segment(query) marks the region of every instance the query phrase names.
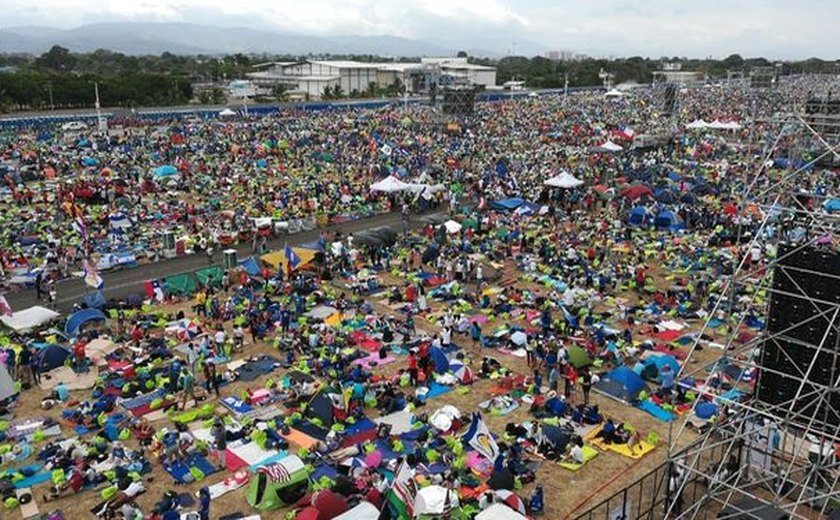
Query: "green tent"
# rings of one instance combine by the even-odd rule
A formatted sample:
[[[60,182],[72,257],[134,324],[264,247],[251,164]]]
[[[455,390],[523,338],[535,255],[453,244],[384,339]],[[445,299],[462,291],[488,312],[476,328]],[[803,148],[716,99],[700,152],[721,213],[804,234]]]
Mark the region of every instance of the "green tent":
[[[183,274],[175,275],[165,278],[163,282],[163,290],[168,295],[186,296],[194,294],[198,288],[197,282],[190,273],[185,273]]]
[[[577,369],[592,365],[592,359],[583,347],[573,345],[567,348],[570,363]]]
[[[310,471],[300,458],[294,455],[290,455],[271,465],[259,468],[251,481],[247,496],[248,503],[257,510],[274,510],[296,502],[304,496],[308,488]]]
[[[201,285],[207,287],[209,283],[214,289],[220,289],[222,284],[223,270],[219,267],[215,266],[199,270],[194,273],[198,281]]]

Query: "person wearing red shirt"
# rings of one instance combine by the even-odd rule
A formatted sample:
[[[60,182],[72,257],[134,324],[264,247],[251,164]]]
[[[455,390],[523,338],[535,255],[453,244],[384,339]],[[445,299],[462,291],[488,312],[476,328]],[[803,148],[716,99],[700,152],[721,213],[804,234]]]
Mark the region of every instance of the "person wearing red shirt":
[[[416,386],[418,381],[418,363],[417,358],[413,350],[410,350],[408,357],[408,361],[409,373],[411,385]]]
[[[80,370],[84,367],[86,359],[86,354],[85,349],[86,345],[83,341],[78,341],[74,346],[73,350],[75,367]]]

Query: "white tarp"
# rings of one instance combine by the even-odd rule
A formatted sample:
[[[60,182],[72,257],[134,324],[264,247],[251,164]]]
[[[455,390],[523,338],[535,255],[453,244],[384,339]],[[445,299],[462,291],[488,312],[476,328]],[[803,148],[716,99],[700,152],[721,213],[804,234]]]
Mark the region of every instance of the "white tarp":
[[[390,176],[375,183],[370,186],[370,191],[379,191],[387,193],[390,193],[408,190],[411,185],[405,183],[393,176]]]
[[[0,321],[9,328],[17,332],[24,332],[45,324],[59,317],[59,314],[47,308],[39,306],[34,306],[14,313],[10,316],[4,316],[0,317]]]
[[[447,233],[452,234],[456,234],[462,230],[462,225],[454,220],[449,220],[444,223]]]
[[[584,184],[584,182],[576,178],[570,173],[564,170],[559,174],[549,179],[544,182],[545,185],[560,188],[573,188],[578,187]]]
[[[443,513],[447,499],[447,493],[449,496],[450,507],[453,509],[457,508],[459,504],[457,491],[447,489],[441,486],[431,485],[419,490],[416,497],[414,507],[414,512],[415,516],[424,515],[439,515]]]
[[[353,508],[334,518],[333,520],[368,520],[378,518],[380,514],[380,512],[374,505],[366,501],[361,502]]]
[[[478,514],[475,518],[475,520],[527,520],[527,518],[504,504],[494,503]]]
[[[376,424],[388,424],[392,426],[390,434],[393,435],[398,435],[413,431],[412,422],[412,413],[406,409],[404,410],[395,412],[391,414],[375,419]]]

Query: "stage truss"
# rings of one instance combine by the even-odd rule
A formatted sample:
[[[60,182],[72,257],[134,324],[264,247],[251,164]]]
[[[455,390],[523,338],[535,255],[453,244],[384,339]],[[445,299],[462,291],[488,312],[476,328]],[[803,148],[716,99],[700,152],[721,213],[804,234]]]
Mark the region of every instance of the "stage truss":
[[[817,403],[837,414],[840,367],[832,375],[830,385],[805,384],[822,353],[837,353],[838,344],[827,344],[828,328],[820,343],[797,342],[811,361],[795,376],[801,381],[792,400],[771,405],[754,399],[750,382],[740,381],[735,388],[743,391],[742,398],[724,399],[713,397],[723,412],[696,437],[688,420],[670,424],[668,496],[663,514],[665,518],[773,518],[776,511],[793,519],[825,518],[826,513],[840,506],[840,464],[835,452],[840,444],[840,432],[821,414],[804,415],[799,410],[803,402]],[[779,246],[782,230],[789,234],[785,242],[793,248],[785,253],[790,255],[804,248],[837,241],[840,216],[829,214],[797,194],[810,166],[837,157],[838,141],[818,133],[801,114],[776,114],[771,121],[776,139],[765,147],[763,161],[753,168],[756,172],[740,197],[739,215],[744,213],[749,203],[760,206],[763,216],[755,236],[738,236],[738,242],[748,243],[747,249]],[[733,318],[717,367],[733,365],[754,379],[759,372],[773,372],[773,367],[762,366],[761,346],[809,320],[825,317],[831,328],[840,329],[840,304],[815,300],[797,285],[796,296],[809,299],[815,314],[801,323],[777,333],[768,332],[767,303],[775,290],[771,276],[787,276],[781,255],[759,267],[748,265],[746,254],[734,256],[735,268],[718,292],[719,296],[689,355],[701,345],[711,348],[701,336],[709,330],[709,321],[723,313]],[[781,142],[792,143],[804,150],[822,150],[800,167],[794,167],[774,178],[767,166]],[[755,338],[744,340],[745,322],[749,316],[765,318],[765,327]],[[708,366],[684,366],[679,379],[708,380]],[[699,384],[690,389],[700,396],[712,396],[707,388]],[[840,279],[828,276],[828,283],[840,284]]]

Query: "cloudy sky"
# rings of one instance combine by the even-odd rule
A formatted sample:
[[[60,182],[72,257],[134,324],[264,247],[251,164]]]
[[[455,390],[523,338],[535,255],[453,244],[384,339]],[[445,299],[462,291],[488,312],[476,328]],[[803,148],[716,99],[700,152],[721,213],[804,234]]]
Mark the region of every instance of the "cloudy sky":
[[[534,53],[550,50],[565,50],[607,55],[722,57],[737,52],[747,56],[764,56],[772,58],[799,58],[815,56],[831,59],[840,58],[840,39],[833,38],[833,26],[840,18],[840,0],[705,0],[697,3],[684,0],[266,0],[4,0],[0,27],[31,25],[71,28],[85,23],[123,21],[189,22],[215,25],[242,26],[314,34],[343,35],[395,35],[427,41],[469,42],[471,48],[482,48],[498,52]]]

